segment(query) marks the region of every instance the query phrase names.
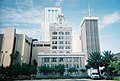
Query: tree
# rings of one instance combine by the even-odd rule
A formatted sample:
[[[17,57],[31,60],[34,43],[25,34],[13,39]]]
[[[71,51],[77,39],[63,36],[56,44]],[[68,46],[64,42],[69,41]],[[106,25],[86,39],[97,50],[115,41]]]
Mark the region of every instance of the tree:
[[[69,68],[67,71],[71,74],[78,71],[77,69],[72,67],[73,68]]]
[[[61,76],[63,76],[65,69],[65,65],[61,64],[57,65],[59,66],[55,66],[56,71],[59,73],[60,73]]]
[[[116,61],[111,61],[110,65],[108,67],[112,69],[114,70],[112,70],[113,74],[120,74],[120,62]]]
[[[33,66],[36,66],[37,68],[37,62],[34,58],[33,62]]]
[[[40,66],[38,67],[39,71],[40,72],[44,74],[44,76],[47,72],[48,68],[44,65],[45,66]]]
[[[26,75],[27,76],[31,75],[30,72],[30,66],[28,64],[24,63],[22,63],[21,70],[21,75]]]
[[[102,56],[101,56],[100,52],[94,52],[90,54],[90,58],[89,56],[87,63],[88,62],[87,66],[94,68],[96,68],[98,72],[99,76],[100,74],[99,68],[102,64],[102,59],[101,61]]]
[[[103,62],[103,66],[105,67],[104,70],[107,74],[112,75],[112,69],[108,67],[110,65],[111,61],[115,61],[117,59],[113,56],[115,55],[110,51],[104,51],[103,54],[102,58]]]
[[[85,73],[87,71],[84,69],[79,70],[83,73]]]
[[[11,62],[10,66],[11,65],[17,63],[17,59],[19,55],[19,52],[17,51],[13,52],[15,53],[10,54]]]

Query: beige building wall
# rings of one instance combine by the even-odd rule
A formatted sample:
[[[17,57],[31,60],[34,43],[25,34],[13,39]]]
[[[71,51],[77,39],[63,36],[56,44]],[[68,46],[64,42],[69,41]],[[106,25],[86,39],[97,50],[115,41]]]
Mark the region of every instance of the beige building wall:
[[[19,63],[23,62],[21,60],[22,54],[21,56],[22,52],[23,40],[23,34],[16,34],[16,40],[15,47],[15,51],[18,51],[19,53],[19,58],[17,59]]]
[[[72,37],[72,53],[81,53],[82,51],[81,42],[80,35],[78,34],[74,34]]]
[[[26,63],[29,64],[30,57],[30,53],[31,47],[32,38],[27,37],[24,33],[23,35],[23,39],[22,46],[22,55],[21,53],[22,56],[21,57],[22,63]]]
[[[37,62],[37,57],[38,53],[42,53],[42,54],[46,53],[50,53],[50,42],[38,41],[39,42],[34,42],[33,47],[32,56],[32,60],[36,59]]]
[[[2,59],[1,64],[3,64],[3,66],[9,66],[11,61],[10,55],[13,51],[13,47],[15,34],[16,30],[12,28],[7,28],[4,35],[2,47],[2,53],[3,51],[2,56],[2,57],[1,61]]]
[[[57,55],[55,54],[50,53],[52,54],[46,54],[48,53],[44,54],[40,53],[38,55],[38,66],[43,66],[44,65],[49,67],[54,66],[61,64],[64,64],[65,66],[66,71],[67,73],[67,69],[74,67],[74,68],[78,69],[78,74],[79,74],[81,69],[85,69],[85,54],[83,53],[79,54],[81,53],[77,54],[73,53],[67,54],[58,54]]]
[[[1,39],[0,40],[1,42],[2,40],[2,44],[0,41],[1,48],[0,52],[1,50],[0,57],[0,65],[4,64],[2,65],[6,66],[9,66],[10,65],[11,57],[10,59],[10,54],[16,51],[20,52],[19,53],[19,58],[17,60],[18,62],[23,63],[27,63],[28,65],[30,58],[31,44],[32,38],[28,37],[24,34],[16,34],[16,30],[13,28],[7,28],[5,32],[6,33],[2,35],[5,37],[1,37],[1,35],[0,38],[3,38]]]

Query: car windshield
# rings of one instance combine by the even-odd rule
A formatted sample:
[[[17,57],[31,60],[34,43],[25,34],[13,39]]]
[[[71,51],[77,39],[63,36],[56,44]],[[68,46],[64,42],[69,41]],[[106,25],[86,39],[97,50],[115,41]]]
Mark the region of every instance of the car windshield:
[[[98,75],[98,73],[92,73],[92,75]]]

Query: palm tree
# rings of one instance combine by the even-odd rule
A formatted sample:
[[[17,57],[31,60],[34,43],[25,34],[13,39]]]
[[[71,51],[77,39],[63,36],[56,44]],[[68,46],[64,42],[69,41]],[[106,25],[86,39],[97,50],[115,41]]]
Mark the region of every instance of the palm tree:
[[[100,74],[99,68],[102,64],[102,59],[101,61],[102,56],[101,56],[100,52],[93,52],[92,54],[91,52],[89,59],[88,57],[88,62],[87,66],[94,68],[96,68],[98,72],[99,76]]]
[[[113,69],[113,71],[111,71],[115,74],[119,74],[120,76],[120,62],[118,61],[113,61],[113,63],[112,61],[108,67]]]
[[[19,52],[17,51],[13,52],[15,53],[10,54],[11,62],[11,64],[9,65],[15,64],[17,61],[18,55],[19,57]]]
[[[112,72],[108,66],[110,65],[111,61],[113,61],[117,60],[114,56],[114,54],[110,51],[104,51],[103,54],[102,58],[103,62],[103,66],[105,67],[104,70],[109,73],[111,74],[111,72]]]

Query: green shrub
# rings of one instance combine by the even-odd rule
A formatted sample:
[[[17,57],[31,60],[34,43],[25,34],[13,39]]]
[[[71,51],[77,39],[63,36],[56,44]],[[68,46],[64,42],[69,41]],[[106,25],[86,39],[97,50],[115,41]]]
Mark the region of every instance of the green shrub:
[[[111,76],[106,76],[105,79],[108,80],[112,80],[114,78]]]
[[[120,81],[120,76],[115,76],[117,77],[113,77],[114,80]]]

